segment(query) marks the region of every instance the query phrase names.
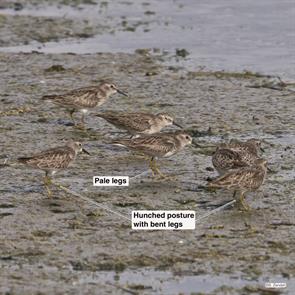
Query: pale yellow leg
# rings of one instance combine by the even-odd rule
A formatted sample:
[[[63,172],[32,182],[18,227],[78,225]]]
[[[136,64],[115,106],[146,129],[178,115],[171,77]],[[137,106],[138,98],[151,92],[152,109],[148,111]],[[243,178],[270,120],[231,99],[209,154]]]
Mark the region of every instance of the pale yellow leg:
[[[55,183],[53,183],[55,186],[62,190],[67,191],[68,191],[68,188],[59,184]]]
[[[75,124],[75,122],[73,116],[73,115],[75,111],[71,111],[71,117],[74,123],[75,128],[85,131],[86,130],[85,123],[85,117],[84,113],[82,113],[81,118],[81,120],[79,124]]]
[[[155,170],[153,158],[151,158],[149,162],[149,166],[150,166],[152,172],[152,176],[154,177],[158,174],[157,173]]]
[[[153,176],[159,179],[164,180],[174,180],[175,178],[176,177],[168,176],[162,173],[156,163],[155,159],[152,159],[150,163],[151,163],[150,166],[153,172]]]
[[[244,196],[244,192],[241,192],[239,196],[239,201],[245,211],[250,211],[251,209],[250,207],[245,200]]]
[[[50,198],[52,197],[52,193],[49,187],[52,183],[51,179],[47,176],[45,176],[44,179],[44,185],[47,191],[48,197]]]
[[[75,110],[71,110],[70,112],[69,110],[69,114],[72,121],[75,126],[75,121],[74,116]]]

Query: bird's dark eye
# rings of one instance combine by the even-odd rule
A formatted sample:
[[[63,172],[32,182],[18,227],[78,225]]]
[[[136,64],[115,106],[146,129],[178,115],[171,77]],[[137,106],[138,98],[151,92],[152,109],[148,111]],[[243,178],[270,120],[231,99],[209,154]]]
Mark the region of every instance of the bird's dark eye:
[[[189,136],[186,136],[186,139],[189,139]]]

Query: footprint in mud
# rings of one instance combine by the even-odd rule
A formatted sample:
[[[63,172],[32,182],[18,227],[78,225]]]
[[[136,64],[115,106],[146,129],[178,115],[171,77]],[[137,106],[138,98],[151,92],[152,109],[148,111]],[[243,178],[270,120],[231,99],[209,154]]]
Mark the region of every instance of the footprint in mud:
[[[0,205],[0,209],[11,209],[16,207],[16,206],[10,203],[3,203],[1,204]],[[13,213],[11,212],[0,212],[0,219],[1,219],[5,217],[13,215]]]
[[[4,218],[5,217],[13,215],[13,213],[9,212],[2,212],[4,213],[0,213],[0,219]]]
[[[41,238],[46,237],[46,238],[51,237],[54,235],[54,232],[48,231],[38,230],[36,230],[32,232],[32,235],[35,237]]]
[[[0,204],[0,206],[1,209],[10,208],[15,208],[16,206],[10,203],[4,203]]]
[[[123,208],[128,207],[137,207],[142,206],[142,204],[135,202],[118,202],[116,203],[112,203],[114,206]]]
[[[73,209],[61,208],[53,208],[55,209],[50,209],[50,213],[51,212],[55,214],[59,214],[70,213],[75,212],[77,211]]]
[[[48,207],[49,211],[55,214],[59,214],[68,213],[76,212],[76,209],[68,208],[64,206],[66,205],[61,202],[60,203],[56,201],[48,200],[48,198],[45,202],[45,206]]]

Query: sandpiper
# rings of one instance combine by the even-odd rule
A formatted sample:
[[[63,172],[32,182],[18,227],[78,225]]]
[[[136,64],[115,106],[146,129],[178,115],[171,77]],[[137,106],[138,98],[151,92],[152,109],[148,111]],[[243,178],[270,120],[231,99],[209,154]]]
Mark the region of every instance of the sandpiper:
[[[221,175],[229,171],[229,170],[236,169],[247,166],[252,166],[259,157],[255,154],[249,152],[245,149],[241,150],[233,150],[229,148],[219,147],[218,146],[215,152],[212,157],[212,163],[215,168],[218,172]]]
[[[126,130],[132,135],[132,137],[140,135],[147,135],[156,133],[160,132],[163,128],[167,126],[174,125],[182,128],[182,126],[175,122],[172,116],[166,113],[159,113],[155,115],[154,114],[137,112],[132,113],[116,112],[107,112],[101,113],[95,115],[104,119],[118,128]]]
[[[77,111],[82,112],[81,123],[79,126],[84,127],[85,122],[84,118],[88,111],[94,107],[102,105],[112,94],[119,93],[125,96],[129,96],[126,93],[118,89],[114,84],[106,82],[102,82],[100,85],[80,88],[71,91],[64,94],[58,95],[47,95],[43,97],[43,99],[52,101],[54,103],[64,107],[69,110],[70,116],[75,124],[73,114]]]
[[[190,135],[183,131],[175,131],[177,132],[163,133],[159,133],[152,135],[148,135],[136,138],[130,139],[121,139],[111,142],[117,145],[124,146],[131,150],[143,153],[149,157],[149,165],[151,169],[154,176],[158,176],[161,178],[167,178],[159,169],[156,164],[156,158],[162,157],[166,158],[171,156],[183,149],[186,146],[192,143],[192,139]]]
[[[248,204],[246,204],[244,197],[245,193],[252,191],[256,191],[264,182],[266,175],[267,169],[266,165],[267,161],[261,158],[256,160],[254,165],[249,167],[244,167],[239,169],[233,170],[223,175],[212,181],[208,185],[208,187],[215,188],[224,188],[230,190],[234,190],[234,198],[237,192],[239,192],[239,200],[241,204],[245,210],[249,210],[250,208]]]
[[[69,141],[65,146],[61,146],[49,149],[31,156],[18,158],[18,161],[30,167],[40,169],[45,171],[44,184],[47,191],[49,198],[52,194],[48,186],[52,183],[51,177],[58,171],[66,168],[75,160],[78,153],[83,152],[89,154],[82,146],[80,142]]]
[[[217,147],[215,152],[212,157],[212,163],[215,168],[218,172],[221,175],[230,170],[253,165],[256,160],[259,159],[259,150],[262,150],[261,145],[261,140],[255,139],[250,139],[245,142],[239,141],[235,139],[231,139],[229,143],[222,143]]]

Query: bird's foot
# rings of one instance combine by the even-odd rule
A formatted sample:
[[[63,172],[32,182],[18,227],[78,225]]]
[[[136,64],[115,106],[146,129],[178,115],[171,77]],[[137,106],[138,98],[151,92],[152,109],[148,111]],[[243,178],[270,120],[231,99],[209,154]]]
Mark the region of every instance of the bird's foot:
[[[153,176],[156,180],[161,181],[174,181],[178,178],[176,176],[168,175],[163,174],[158,168],[156,171],[156,174],[154,170]]]
[[[74,127],[80,130],[85,131],[86,131],[86,129],[85,124],[79,123],[81,124],[75,124]]]
[[[177,179],[177,177],[176,176],[166,175],[159,175],[155,177],[157,178],[156,179],[159,181],[176,181]]]
[[[52,191],[50,190],[48,185],[45,185],[45,186],[47,193],[48,198],[50,198],[51,200],[52,196]]]
[[[243,200],[239,200],[238,205],[238,206],[241,211],[245,211],[249,212],[251,211],[251,207]]]
[[[46,189],[48,197],[51,198],[52,198],[52,192],[49,187],[52,183],[52,180],[49,178],[51,177],[45,176],[44,181],[44,185]]]
[[[69,188],[60,184],[53,182],[53,186],[54,185],[58,188],[62,190],[67,192],[69,189]]]

